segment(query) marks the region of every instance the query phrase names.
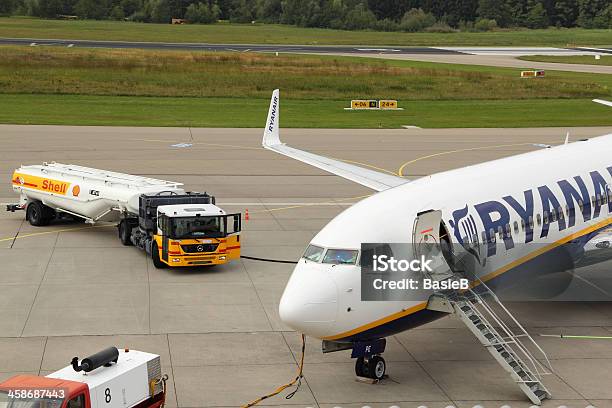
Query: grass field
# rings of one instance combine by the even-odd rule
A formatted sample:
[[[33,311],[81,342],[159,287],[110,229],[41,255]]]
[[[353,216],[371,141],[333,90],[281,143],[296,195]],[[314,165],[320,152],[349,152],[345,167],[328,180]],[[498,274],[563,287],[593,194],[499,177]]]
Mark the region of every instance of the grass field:
[[[167,51],[81,49],[48,47],[0,47],[0,123],[167,126],[262,127],[271,91],[280,87],[282,97],[283,127],[396,128],[406,124],[427,127],[495,127],[612,125],[611,110],[588,101],[593,98],[610,98],[612,94],[612,75],[548,71],[546,78],[520,79],[518,70],[511,69],[346,57],[253,54],[249,53],[214,53]],[[350,112],[344,111],[350,100],[359,98],[398,99],[406,111]]]
[[[558,29],[528,30],[502,30],[478,33],[461,32],[457,33],[409,33],[358,31],[346,31],[326,29],[302,28],[283,25],[265,24],[172,25],[168,24],[152,24],[110,21],[88,21],[46,20],[18,17],[0,18],[0,37],[109,40],[180,42],[294,44],[375,45],[432,46],[436,45],[505,46],[565,46],[570,45],[597,46],[612,45],[612,30]]]
[[[532,56],[524,56],[519,58],[519,59],[527,61],[549,62],[554,63],[577,64],[602,65],[611,66],[612,64],[612,55],[601,55],[599,60],[597,60],[592,56],[551,56],[536,55]]]
[[[409,101],[401,104],[403,111],[343,111],[348,101],[340,100],[307,100],[283,99],[281,93],[281,109],[280,122],[282,127],[313,128],[398,128],[404,125],[411,125],[428,128],[459,127],[520,127],[612,125],[612,116],[609,108],[594,103],[587,99],[569,100],[562,99],[517,101],[498,100],[468,101]],[[157,126],[225,127],[264,127],[269,99],[157,97],[5,94],[0,99],[0,123],[72,125]]]
[[[0,47],[0,93],[79,94],[91,95],[267,98],[273,88],[280,88],[288,99],[319,99],[345,100],[365,98],[412,100],[532,99],[537,98],[581,98],[606,97],[612,95],[612,76],[597,74],[551,73],[548,77],[535,80],[521,79],[515,69],[463,66],[407,61],[391,61],[350,57],[281,55],[277,57],[269,54],[130,50],[107,50],[64,48]]]

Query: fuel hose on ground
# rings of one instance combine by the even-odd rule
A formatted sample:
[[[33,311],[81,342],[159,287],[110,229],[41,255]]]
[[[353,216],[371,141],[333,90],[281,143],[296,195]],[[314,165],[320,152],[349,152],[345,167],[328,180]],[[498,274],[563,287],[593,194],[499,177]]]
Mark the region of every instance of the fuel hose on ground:
[[[293,380],[286,384],[279,386],[276,390],[269,394],[260,397],[242,406],[242,408],[246,408],[254,406],[267,399],[271,397],[275,396],[279,394],[284,390],[292,386],[296,385],[296,388],[290,393],[285,396],[286,399],[291,399],[299,389],[301,385],[301,380],[303,376],[303,369],[305,353],[305,336],[303,333],[301,336],[302,343],[300,363],[299,363],[297,375]]]
[[[301,356],[296,377],[290,382],[280,386],[271,393],[260,397],[242,406],[242,408],[246,408],[254,406],[267,399],[277,395],[286,389],[297,384],[295,390],[285,396],[286,399],[291,399],[299,389],[301,385],[301,380],[303,376],[303,369],[305,354],[305,336],[303,333],[301,336],[302,345],[301,350]],[[246,256],[241,255],[241,258],[251,260],[276,263],[289,264],[297,264],[297,261],[281,260],[265,258]]]
[[[241,255],[240,258],[245,259],[258,261],[276,263],[291,264],[295,264],[299,263],[297,261],[283,260],[271,259],[267,258],[263,258],[248,256]]]

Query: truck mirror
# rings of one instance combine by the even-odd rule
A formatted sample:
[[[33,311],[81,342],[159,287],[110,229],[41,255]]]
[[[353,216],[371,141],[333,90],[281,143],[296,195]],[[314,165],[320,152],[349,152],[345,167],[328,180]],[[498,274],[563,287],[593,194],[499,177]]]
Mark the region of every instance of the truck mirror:
[[[236,232],[240,231],[240,216],[241,215],[237,214],[233,216],[234,220],[234,229],[233,227],[234,232]]]

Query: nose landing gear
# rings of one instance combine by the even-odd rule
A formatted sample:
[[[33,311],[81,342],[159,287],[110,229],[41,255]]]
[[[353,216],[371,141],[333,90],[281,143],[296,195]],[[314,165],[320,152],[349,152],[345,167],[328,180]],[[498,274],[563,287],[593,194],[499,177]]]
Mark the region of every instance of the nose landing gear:
[[[383,357],[378,355],[374,355],[367,358],[365,357],[361,357],[357,358],[355,366],[355,372],[358,377],[363,377],[372,379],[376,380],[380,380],[384,378],[386,371],[386,363]]]

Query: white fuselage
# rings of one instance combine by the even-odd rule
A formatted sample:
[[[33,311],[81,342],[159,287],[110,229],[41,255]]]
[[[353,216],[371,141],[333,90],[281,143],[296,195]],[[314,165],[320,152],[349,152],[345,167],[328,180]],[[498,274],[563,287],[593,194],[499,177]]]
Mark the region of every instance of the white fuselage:
[[[432,175],[376,194],[354,205],[337,216],[314,237],[310,244],[325,248],[359,250],[362,243],[409,243],[414,241],[413,228],[418,213],[438,209],[454,245],[477,240],[487,262],[480,272],[484,282],[508,271],[511,267],[532,258],[535,252],[602,229],[612,224],[610,189],[612,185],[612,134],[585,141],[581,141]],[[333,265],[300,259],[284,292],[279,308],[281,319],[294,329],[314,337],[331,340],[357,339],[361,336],[383,336],[406,329],[397,321],[426,308],[422,300],[365,302],[361,300],[361,275],[359,265]],[[544,221],[554,211],[556,215],[552,220]]]

